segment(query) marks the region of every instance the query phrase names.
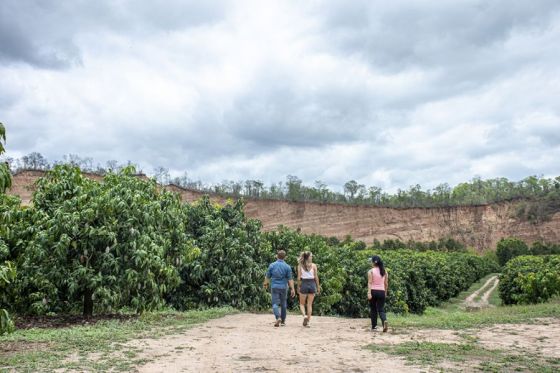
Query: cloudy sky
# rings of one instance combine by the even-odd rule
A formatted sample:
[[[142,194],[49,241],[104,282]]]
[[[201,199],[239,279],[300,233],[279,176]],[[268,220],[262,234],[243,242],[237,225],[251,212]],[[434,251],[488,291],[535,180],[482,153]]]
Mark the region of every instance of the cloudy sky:
[[[479,176],[483,178],[506,177],[516,181],[528,175],[560,176],[560,0],[278,1],[156,1],[2,0],[0,4],[0,120],[7,127],[8,155],[16,158],[36,150],[52,161],[72,152],[102,163],[111,159],[136,162],[148,173],[161,164],[177,176],[186,170],[191,178],[210,183],[224,180],[259,179],[267,183],[285,180],[287,175],[297,175],[308,185],[319,179],[336,189],[351,179],[392,191],[418,183],[428,189],[444,181],[452,185]]]

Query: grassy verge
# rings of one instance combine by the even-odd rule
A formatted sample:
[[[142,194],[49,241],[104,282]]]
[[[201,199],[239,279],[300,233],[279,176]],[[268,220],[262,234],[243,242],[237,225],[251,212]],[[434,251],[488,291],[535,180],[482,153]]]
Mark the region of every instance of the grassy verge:
[[[533,354],[525,352],[513,353],[509,351],[497,349],[486,349],[474,343],[453,344],[426,342],[406,342],[396,345],[372,345],[368,347],[373,351],[386,353],[392,355],[403,356],[408,363],[436,368],[441,363],[448,363],[442,368],[449,372],[449,363],[455,366],[459,372],[464,368],[495,372],[510,371],[557,372],[560,367],[560,359],[547,357],[540,354]]]
[[[477,370],[492,372],[520,371],[529,372],[560,372],[560,359],[547,356],[516,347],[507,349],[489,349],[479,344],[476,335],[471,333],[480,327],[496,324],[521,323],[538,323],[540,318],[560,318],[560,299],[558,297],[544,304],[490,307],[470,312],[459,306],[457,301],[453,300],[442,308],[429,308],[424,315],[389,315],[390,325],[396,328],[427,328],[463,330],[460,335],[464,339],[459,343],[443,343],[411,341],[393,345],[389,344],[377,344],[369,346],[372,351],[401,356],[410,364],[418,365],[441,371],[473,371]],[[479,283],[457,298],[463,299],[484,284],[484,278]],[[490,297],[490,303],[497,302]]]
[[[0,337],[0,371],[37,372],[47,372],[57,369],[97,371],[106,371],[110,369],[118,371],[133,371],[135,366],[144,362],[137,357],[140,349],[127,346],[123,343],[133,339],[144,338],[155,338],[170,334],[178,333],[197,324],[237,312],[231,308],[220,308],[200,311],[147,313],[136,319],[128,321],[102,321],[90,326],[82,326],[54,329],[37,329],[19,330],[11,335]]]
[[[452,310],[447,310],[444,308],[430,308],[422,315],[399,315],[389,314],[388,319],[392,327],[414,327],[448,329],[463,329],[477,327],[486,325],[506,323],[525,323],[529,322],[533,319],[547,317],[560,317],[560,299],[558,297],[547,303],[532,305],[523,305],[491,307],[472,312],[461,311],[460,309]]]

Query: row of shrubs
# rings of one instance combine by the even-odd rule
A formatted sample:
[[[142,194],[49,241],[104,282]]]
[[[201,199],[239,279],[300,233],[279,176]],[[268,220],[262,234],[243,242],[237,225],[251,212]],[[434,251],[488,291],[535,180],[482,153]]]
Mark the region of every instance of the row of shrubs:
[[[500,277],[499,292],[503,303],[507,305],[514,304],[528,304],[545,302],[555,295],[560,295],[560,255],[545,255],[541,256],[529,255],[517,257],[511,260],[506,264]]]
[[[271,232],[263,232],[259,221],[245,218],[242,202],[232,202],[220,207],[205,198],[193,204],[182,204],[177,196],[159,188],[155,182],[135,178],[133,169],[125,169],[118,173],[109,173],[101,183],[84,178],[79,169],[68,166],[57,166],[38,182],[32,206],[22,208],[15,197],[0,195],[0,262],[11,261],[17,269],[17,275],[4,290],[0,307],[23,314],[71,313],[82,311],[86,315],[129,309],[140,311],[170,306],[181,309],[228,305],[242,309],[265,309],[269,307],[270,295],[262,289],[263,274],[279,248],[287,250],[289,263],[295,268],[297,256],[302,250],[311,250],[320,269],[323,291],[317,302],[318,313],[351,316],[367,315],[366,288],[366,273],[370,266],[368,259],[374,252],[383,256],[390,276],[390,295],[388,307],[391,311],[422,313],[427,306],[433,306],[455,295],[483,276],[497,269],[495,261],[464,252],[449,253],[428,251],[368,249],[362,242],[347,240],[341,243],[321,236],[303,234],[284,228]]]

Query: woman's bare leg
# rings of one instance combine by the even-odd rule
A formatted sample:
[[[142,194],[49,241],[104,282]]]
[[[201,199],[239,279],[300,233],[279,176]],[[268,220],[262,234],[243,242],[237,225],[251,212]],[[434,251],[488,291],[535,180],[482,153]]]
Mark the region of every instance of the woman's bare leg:
[[[307,294],[301,294],[300,292],[299,297],[299,306],[303,317],[307,316],[306,315],[306,307],[305,309]]]
[[[312,307],[315,294],[308,294],[307,297],[307,310],[308,320],[310,320],[312,315]]]

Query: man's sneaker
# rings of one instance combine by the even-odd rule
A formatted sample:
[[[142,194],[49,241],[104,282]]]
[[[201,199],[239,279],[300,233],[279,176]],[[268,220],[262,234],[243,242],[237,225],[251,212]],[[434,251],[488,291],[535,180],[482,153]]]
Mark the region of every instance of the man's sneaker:
[[[282,320],[280,324],[280,326],[284,327],[285,326],[286,326],[285,320]]]
[[[378,330],[377,326],[375,326],[371,328],[371,331],[378,331]]]
[[[309,319],[306,315],[303,320],[303,326],[305,327],[307,326],[309,322]]]
[[[383,331],[384,333],[388,331],[388,323],[389,322],[385,321],[383,323]]]
[[[281,322],[280,318],[279,320],[278,318],[274,324],[274,327],[279,327]]]

